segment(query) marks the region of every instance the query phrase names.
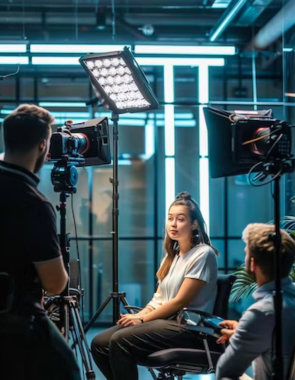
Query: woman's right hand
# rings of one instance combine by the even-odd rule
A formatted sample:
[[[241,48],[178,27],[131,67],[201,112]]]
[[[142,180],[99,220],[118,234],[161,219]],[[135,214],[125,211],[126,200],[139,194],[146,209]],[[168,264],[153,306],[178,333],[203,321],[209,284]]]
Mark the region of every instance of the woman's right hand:
[[[222,344],[229,340],[230,338],[234,333],[238,325],[238,321],[230,320],[226,320],[224,321],[219,323],[219,326],[224,327],[226,327],[220,331],[222,335],[215,343]]]

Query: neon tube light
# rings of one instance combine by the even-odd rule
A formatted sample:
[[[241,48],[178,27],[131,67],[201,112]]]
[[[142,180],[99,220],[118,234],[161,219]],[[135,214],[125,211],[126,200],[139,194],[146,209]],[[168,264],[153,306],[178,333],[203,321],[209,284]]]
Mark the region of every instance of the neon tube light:
[[[207,226],[207,231],[209,235],[210,222],[209,217],[209,174],[208,149],[208,135],[203,110],[204,106],[199,106],[199,150],[200,154],[199,163],[199,184],[200,204],[200,208]],[[198,94],[199,102],[205,104],[209,102],[209,70],[208,66],[203,65],[199,66],[198,79]]]
[[[233,55],[237,52],[234,46],[172,46],[150,45],[135,45],[135,51],[134,49],[135,54],[157,54],[162,55],[169,54],[174,55],[172,54],[191,55]]]
[[[165,160],[165,201],[166,207],[165,218],[168,214],[169,208],[172,202],[174,201],[175,197],[175,158],[173,157],[166,157]]]
[[[9,64],[18,65],[26,65],[30,62],[29,61],[28,57],[24,57],[10,56],[0,56],[0,64],[5,65],[11,65]]]
[[[67,44],[30,44],[30,51],[33,53],[102,53],[114,51],[123,50],[124,46],[131,48],[131,45],[99,45]]]
[[[220,24],[216,29],[210,38],[210,42],[214,42],[226,28],[229,24],[234,18],[242,7],[248,0],[239,0],[235,5],[229,12],[222,22]]]
[[[27,44],[0,44],[0,52],[3,53],[26,53]]]

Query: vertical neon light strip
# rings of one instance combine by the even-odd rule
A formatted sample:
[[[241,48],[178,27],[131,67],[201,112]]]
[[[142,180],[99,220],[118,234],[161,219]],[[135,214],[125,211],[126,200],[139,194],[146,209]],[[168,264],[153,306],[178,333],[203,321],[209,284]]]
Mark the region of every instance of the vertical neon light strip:
[[[175,197],[175,157],[174,159],[175,151],[175,136],[174,113],[174,104],[168,105],[166,104],[164,116],[165,116],[165,159],[165,193],[166,215],[168,214],[169,206],[173,201]],[[170,102],[174,102],[174,69],[173,64],[164,64],[164,99],[166,103]]]
[[[199,182],[200,204],[200,208],[207,226],[207,231],[209,235],[210,222],[209,205],[209,173],[208,150],[208,135],[203,110],[204,106],[199,106],[199,153],[200,157],[199,166]],[[207,65],[200,65],[198,75],[198,90],[199,102],[205,104],[209,102],[209,69]]]

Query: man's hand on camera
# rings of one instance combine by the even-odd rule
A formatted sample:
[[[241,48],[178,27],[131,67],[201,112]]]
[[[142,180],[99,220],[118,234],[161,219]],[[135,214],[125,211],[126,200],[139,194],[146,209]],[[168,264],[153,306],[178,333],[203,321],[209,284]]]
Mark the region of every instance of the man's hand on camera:
[[[137,314],[120,314],[121,318],[117,323],[122,325],[125,327],[137,325],[142,323],[141,318],[142,317]]]
[[[226,327],[220,331],[222,335],[215,343],[222,344],[229,340],[230,338],[234,333],[238,325],[238,322],[233,320],[226,320],[224,321],[219,323],[219,326],[224,327]]]

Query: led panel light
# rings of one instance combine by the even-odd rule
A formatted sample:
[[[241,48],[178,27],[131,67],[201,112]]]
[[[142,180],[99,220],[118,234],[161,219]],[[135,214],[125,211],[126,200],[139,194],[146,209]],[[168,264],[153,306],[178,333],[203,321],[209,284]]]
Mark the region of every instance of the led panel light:
[[[136,45],[134,50],[135,54],[157,54],[162,55],[169,54],[174,55],[172,54],[191,55],[233,55],[237,52],[234,46],[173,46],[165,45],[167,46],[155,45]]]
[[[89,76],[93,87],[97,95],[104,107],[109,109],[118,114],[130,112],[137,112],[146,111],[158,108],[159,104],[147,80],[145,75],[127,47],[120,51],[87,55],[80,58],[80,63]]]
[[[3,53],[26,53],[26,49],[27,45],[25,44],[0,44],[0,52]]]
[[[77,45],[78,44],[30,44],[30,51],[33,53],[88,53],[105,52],[118,50],[122,50],[124,47],[124,45],[85,45],[81,44]]]

